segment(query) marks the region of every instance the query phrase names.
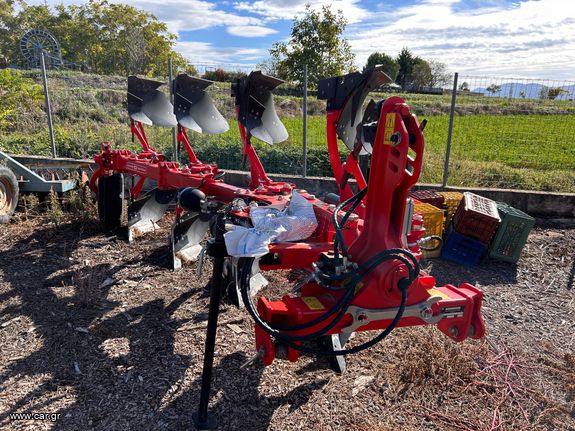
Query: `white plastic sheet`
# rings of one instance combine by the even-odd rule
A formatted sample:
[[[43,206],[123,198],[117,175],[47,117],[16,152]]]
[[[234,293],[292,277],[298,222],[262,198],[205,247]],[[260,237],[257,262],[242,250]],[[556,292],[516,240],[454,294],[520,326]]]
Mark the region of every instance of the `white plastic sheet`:
[[[267,207],[258,207],[250,209],[250,216],[253,227],[234,226],[233,230],[229,231],[224,234],[227,251],[231,256],[242,257],[258,257],[269,253],[269,244],[273,242],[299,241],[308,238],[315,230],[318,223],[311,203],[297,192],[293,191],[291,200],[284,210]]]

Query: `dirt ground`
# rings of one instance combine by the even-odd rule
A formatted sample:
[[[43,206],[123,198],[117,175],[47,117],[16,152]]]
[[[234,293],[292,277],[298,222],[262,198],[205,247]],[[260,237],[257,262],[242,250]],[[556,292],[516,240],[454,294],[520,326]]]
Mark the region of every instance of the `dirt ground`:
[[[246,311],[223,305],[216,351],[211,410],[217,414],[221,429],[238,430],[536,430],[575,430],[575,255],[575,229],[538,228],[533,231],[518,266],[488,261],[476,268],[465,268],[439,260],[426,264],[440,284],[470,282],[483,288],[486,296],[483,311],[487,327],[486,340],[453,343],[434,328],[399,329],[377,347],[348,358],[348,370],[343,376],[333,373],[324,359],[305,356],[296,364],[278,360],[265,369],[258,363],[243,366],[254,355],[253,324]],[[0,227],[0,430],[192,430],[192,414],[197,406],[207,311],[210,264],[198,280],[195,265],[175,273],[166,268],[168,253],[166,228],[130,244],[103,234],[96,222],[69,220],[58,226],[39,219],[28,221],[22,219]],[[10,413],[60,413],[56,420],[14,420]],[[287,284],[281,273],[270,278],[276,287]]]

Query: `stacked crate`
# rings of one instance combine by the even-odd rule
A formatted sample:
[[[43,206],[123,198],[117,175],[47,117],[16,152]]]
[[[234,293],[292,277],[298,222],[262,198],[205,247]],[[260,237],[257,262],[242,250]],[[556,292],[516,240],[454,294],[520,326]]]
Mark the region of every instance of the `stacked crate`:
[[[444,226],[444,214],[442,210],[428,203],[420,202],[416,202],[414,206],[414,214],[420,214],[423,218],[423,225],[425,229],[425,237],[434,235],[440,237],[442,237]],[[425,258],[435,258],[440,256],[441,252],[441,244],[440,246],[433,250],[424,250],[422,247],[422,253]],[[429,244],[435,245],[436,241],[430,241]]]
[[[487,246],[477,240],[461,234],[457,232],[453,229],[453,225],[449,225],[443,245],[441,255],[445,259],[449,260],[464,266],[474,266],[480,263],[487,250]]]
[[[444,197],[440,194],[432,190],[419,190],[410,192],[410,197],[416,201],[432,205],[437,208],[442,208],[444,203]]]
[[[466,192],[453,218],[454,230],[461,234],[478,240],[488,247],[501,221],[495,201],[472,193]]]
[[[532,217],[508,205],[472,193],[446,192],[437,192],[430,190],[420,190],[409,193],[414,203],[414,213],[419,214],[423,217],[424,237],[437,236],[443,238],[443,244],[433,250],[423,249],[435,246],[438,242],[432,241],[422,245],[422,255],[427,258],[442,257],[466,266],[477,265],[487,253],[491,258],[513,263],[517,262],[535,221]]]
[[[472,266],[478,264],[481,258],[485,253],[501,221],[496,203],[492,200],[472,193],[466,192],[453,217],[452,224],[444,243],[442,257],[454,261],[463,265]]]
[[[535,224],[535,219],[521,211],[501,202],[497,202],[497,208],[501,219],[501,223],[495,235],[489,248],[489,257],[508,262],[515,263],[518,261],[522,250],[527,240],[529,233]]]
[[[443,208],[446,212],[445,223],[445,227],[446,231],[459,205],[463,198],[463,193],[457,192],[436,192],[440,195],[443,196],[444,200]]]

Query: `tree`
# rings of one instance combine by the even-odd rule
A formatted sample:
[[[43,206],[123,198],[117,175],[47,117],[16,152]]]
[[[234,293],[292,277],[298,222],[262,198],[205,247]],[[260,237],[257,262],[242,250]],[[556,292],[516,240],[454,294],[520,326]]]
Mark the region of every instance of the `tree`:
[[[158,20],[154,15],[125,4],[112,4],[104,0],[91,0],[86,4],[65,6],[61,4],[52,10],[45,5],[30,6],[22,2],[18,10],[13,7],[14,0],[0,0],[0,51],[13,64],[23,63],[18,46],[18,42],[23,33],[31,28],[45,29],[52,33],[60,43],[63,59],[83,65],[97,73],[110,74],[126,74],[167,75],[167,58],[172,57],[175,68],[182,71],[189,70],[189,62],[180,54],[174,52],[173,48],[177,39],[176,35],[169,33],[166,24]]]
[[[239,71],[235,72],[230,71],[226,71],[220,68],[211,71],[209,70],[204,73],[203,78],[208,80],[220,82],[232,82],[239,78],[247,75],[243,72]]]
[[[6,40],[10,33],[10,29],[12,25],[14,10],[14,0],[0,0],[0,57],[8,54],[5,51],[6,48],[2,42]]]
[[[466,82],[464,82],[459,86],[459,90],[464,91],[470,91],[469,86],[470,85]]]
[[[396,79],[396,83],[405,89],[410,85],[411,77],[413,69],[416,59],[408,48],[404,47],[400,52],[396,60],[399,66],[399,70]]]
[[[279,78],[303,83],[304,65],[308,64],[308,80],[311,85],[315,86],[320,79],[343,74],[353,70],[354,66],[354,55],[347,40],[342,35],[347,23],[341,11],[333,13],[329,6],[323,6],[320,12],[314,10],[307,3],[305,14],[300,18],[294,18],[289,41],[275,43],[269,51],[274,68]]]
[[[432,73],[431,68],[428,62],[418,56],[414,56],[408,48],[404,47],[400,52],[396,60],[399,66],[399,71],[395,82],[400,85],[404,89],[408,89],[411,87],[426,86],[430,86],[432,82]]]
[[[449,86],[452,82],[452,76],[449,72],[446,64],[434,59],[427,60],[431,70],[431,78],[430,87],[439,87],[443,88]]]
[[[548,99],[553,100],[555,99],[562,94],[568,93],[569,92],[560,87],[552,87],[548,89],[547,96]]]
[[[399,71],[399,64],[390,56],[384,53],[380,52],[373,52],[368,58],[365,66],[363,70],[379,65],[383,66],[383,70],[394,82],[396,78]]]
[[[19,72],[8,69],[0,70],[0,130],[8,128],[13,125],[13,118],[18,117],[18,114],[29,113],[39,107],[40,103],[43,99],[43,92],[41,87],[28,78],[23,77]]]
[[[433,81],[432,72],[431,68],[428,62],[420,58],[417,58],[413,67],[410,79],[410,85],[416,87],[428,87],[432,86]]]
[[[278,66],[278,62],[273,59],[274,58],[269,57],[256,65],[256,69],[261,71],[266,74],[271,76],[275,76],[279,77]]]
[[[501,91],[501,87],[500,85],[492,84],[486,88],[486,92],[487,91],[492,95],[496,94],[494,93],[498,93]]]

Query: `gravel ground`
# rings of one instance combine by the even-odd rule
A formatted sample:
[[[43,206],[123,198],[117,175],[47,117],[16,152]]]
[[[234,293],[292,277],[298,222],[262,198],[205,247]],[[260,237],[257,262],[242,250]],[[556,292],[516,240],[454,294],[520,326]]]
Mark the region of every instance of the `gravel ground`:
[[[428,263],[428,270],[442,283],[471,282],[483,288],[486,296],[483,311],[487,326],[486,340],[454,344],[433,328],[412,328],[395,331],[384,343],[348,359],[348,371],[340,376],[331,371],[325,360],[304,356],[295,364],[279,360],[266,369],[257,363],[243,366],[254,354],[253,324],[246,312],[223,304],[217,344],[211,410],[219,415],[220,429],[241,430],[275,429],[360,430],[575,430],[575,303],[574,299],[575,229],[535,228],[518,266],[488,261],[476,268],[465,268],[439,260]],[[101,233],[95,222],[68,221],[58,226],[37,219],[0,226],[0,430],[190,430],[198,400],[210,276],[197,278],[194,266],[175,273],[167,269],[167,229],[152,234],[131,245]],[[10,413],[59,413],[58,420],[13,420]],[[286,273],[270,275],[274,290],[286,285]]]

